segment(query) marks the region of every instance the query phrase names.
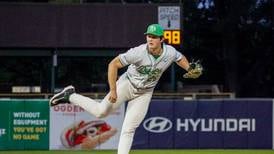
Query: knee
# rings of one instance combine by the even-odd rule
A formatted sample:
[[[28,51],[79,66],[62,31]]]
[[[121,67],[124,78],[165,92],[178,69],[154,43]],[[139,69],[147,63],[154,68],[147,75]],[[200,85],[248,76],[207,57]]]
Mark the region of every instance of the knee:
[[[99,118],[104,118],[109,114],[106,112],[101,112],[103,113],[99,113],[95,115],[97,119],[98,118],[101,119]]]

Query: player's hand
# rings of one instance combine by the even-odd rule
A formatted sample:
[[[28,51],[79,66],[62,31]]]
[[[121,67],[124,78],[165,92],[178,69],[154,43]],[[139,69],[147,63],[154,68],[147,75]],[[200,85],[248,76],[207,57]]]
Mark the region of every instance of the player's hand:
[[[110,93],[109,100],[111,103],[115,103],[117,99],[117,94],[116,90],[111,90]]]

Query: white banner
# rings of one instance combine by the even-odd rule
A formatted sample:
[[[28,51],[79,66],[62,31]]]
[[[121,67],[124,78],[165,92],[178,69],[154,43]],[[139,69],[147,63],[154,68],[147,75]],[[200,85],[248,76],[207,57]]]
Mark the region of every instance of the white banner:
[[[121,128],[124,116],[124,104],[119,109],[112,113],[108,117],[101,119],[99,119],[90,114],[83,109],[77,106],[70,104],[61,104],[50,108],[50,149],[53,150],[78,149],[117,149],[119,138]]]

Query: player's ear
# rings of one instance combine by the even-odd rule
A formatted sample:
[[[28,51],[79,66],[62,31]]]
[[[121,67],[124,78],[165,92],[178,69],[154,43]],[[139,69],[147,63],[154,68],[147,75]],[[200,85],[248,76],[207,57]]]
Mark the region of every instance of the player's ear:
[[[163,43],[165,39],[164,38],[162,35],[160,38],[161,43]]]

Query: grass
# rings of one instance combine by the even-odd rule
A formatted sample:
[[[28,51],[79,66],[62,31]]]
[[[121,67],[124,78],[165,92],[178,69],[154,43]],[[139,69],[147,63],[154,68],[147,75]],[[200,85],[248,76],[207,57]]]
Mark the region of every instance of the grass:
[[[129,153],[132,154],[274,154],[274,150],[133,150]],[[59,150],[57,151],[0,151],[0,154],[116,154],[116,151],[110,150],[103,150],[83,151],[79,151],[69,150],[63,151]]]

